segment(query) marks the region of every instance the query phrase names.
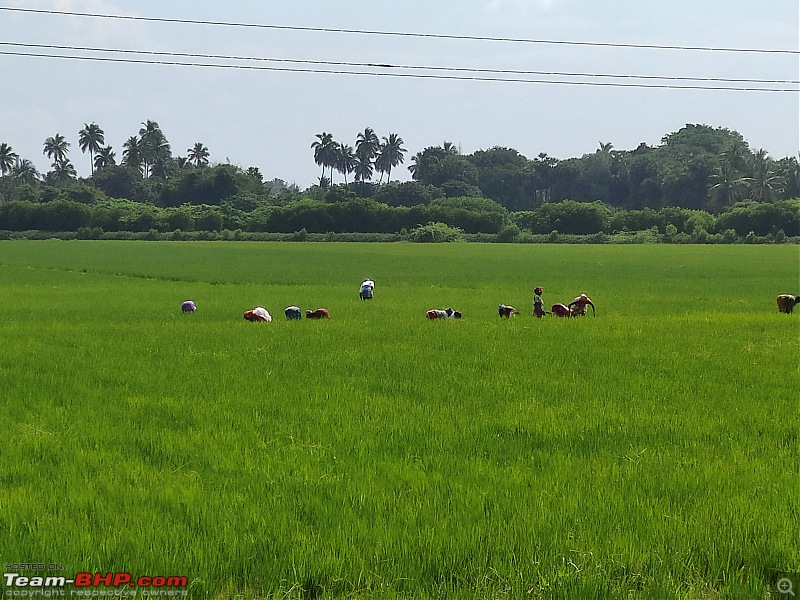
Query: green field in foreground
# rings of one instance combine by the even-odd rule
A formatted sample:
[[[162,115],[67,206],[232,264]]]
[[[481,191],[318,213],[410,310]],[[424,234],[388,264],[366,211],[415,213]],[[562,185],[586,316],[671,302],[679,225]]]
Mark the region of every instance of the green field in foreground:
[[[0,458],[0,561],[62,564],[59,575],[98,571],[188,577],[190,598],[765,598],[780,571],[800,571],[798,468],[798,380],[800,316],[777,313],[776,294],[800,292],[800,257],[797,246],[575,246],[250,243],[68,242],[0,242]],[[547,306],[586,291],[597,304],[597,318],[538,320],[530,316],[532,288],[542,284]],[[328,308],[332,320],[287,322],[283,307]],[[451,306],[465,313],[462,321],[427,321],[424,311]],[[276,319],[270,324],[244,322],[241,313],[264,305]],[[377,281],[373,302],[358,301],[357,286],[365,276]],[[497,317],[498,303],[514,304],[522,314],[508,321]],[[199,306],[196,314],[181,315],[179,303],[191,297]]]

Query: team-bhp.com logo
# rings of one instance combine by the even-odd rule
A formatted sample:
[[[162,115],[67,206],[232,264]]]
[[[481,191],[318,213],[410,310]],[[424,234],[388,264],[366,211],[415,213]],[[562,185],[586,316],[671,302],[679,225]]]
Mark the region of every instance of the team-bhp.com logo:
[[[138,595],[145,597],[173,597],[188,596],[188,578],[184,576],[142,576],[136,577],[126,572],[97,573],[81,572],[70,578],[62,576],[29,576],[14,572],[3,573],[5,588],[4,596],[9,597],[42,597],[65,596],[92,597],[134,597]],[[66,586],[75,586],[67,591]]]

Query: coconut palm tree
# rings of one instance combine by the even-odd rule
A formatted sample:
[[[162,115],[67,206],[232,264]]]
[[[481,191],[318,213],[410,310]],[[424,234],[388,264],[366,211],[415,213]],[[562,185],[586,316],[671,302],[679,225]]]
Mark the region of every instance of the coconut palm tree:
[[[448,141],[444,141],[442,146],[442,150],[446,153],[450,154],[459,155],[460,151],[456,145]]]
[[[83,129],[79,131],[79,145],[83,154],[88,150],[90,154],[90,160],[92,167],[91,175],[94,175],[94,154],[98,152],[104,143],[104,131],[95,123],[85,124]]]
[[[411,159],[411,163],[408,168],[411,174],[413,180],[417,180],[417,176],[421,165],[424,159],[424,154],[422,151],[418,151]]]
[[[600,143],[599,141],[599,147],[597,151],[596,152],[600,154],[610,154],[614,147],[612,143],[605,143],[601,141]]]
[[[310,145],[314,150],[314,159],[317,164],[322,166],[322,173],[321,178],[324,178],[326,168],[330,167],[332,177],[332,169],[335,162],[336,150],[337,142],[334,141],[332,134],[325,132],[315,135],[319,139]]]
[[[209,165],[209,150],[200,142],[196,142],[193,147],[187,150],[188,154],[188,161],[195,164],[196,167],[205,166]]]
[[[336,153],[336,162],[335,166],[336,170],[343,174],[344,178],[344,183],[347,184],[347,175],[354,171],[356,158],[353,147],[345,144],[339,144]]]
[[[123,164],[129,167],[141,170],[143,157],[142,154],[141,142],[137,136],[131,136],[123,145]]]
[[[115,165],[115,153],[110,145],[99,149],[94,159],[94,169],[99,170],[108,166]]]
[[[735,172],[742,172],[746,171],[751,158],[750,152],[746,144],[742,142],[732,141],[725,151],[722,152],[720,156],[723,160],[728,163]]]
[[[744,190],[750,182],[750,178],[739,177],[732,164],[726,162],[721,164],[709,178],[709,182],[713,185],[709,186],[710,208],[713,212],[721,212],[741,198]]]
[[[353,168],[354,180],[362,182],[361,189],[363,195],[363,182],[370,180],[373,174],[373,166],[371,161],[362,159],[356,152]]]
[[[55,183],[77,179],[77,174],[76,169],[68,159],[54,161],[52,171],[48,172],[45,177],[47,181]]]
[[[69,151],[69,144],[62,135],[56,134],[55,136],[47,138],[44,143],[43,153],[50,158],[56,163],[64,161]]]
[[[391,169],[396,166],[404,162],[404,158],[403,154],[406,153],[406,149],[402,147],[403,141],[397,134],[392,133],[387,137],[383,137],[383,142],[380,146],[378,155],[375,160],[375,167],[381,174],[381,179],[384,172],[387,174],[387,182],[390,181]]]
[[[752,168],[753,176],[750,180],[750,197],[752,200],[765,202],[773,202],[782,191],[785,185],[785,179],[777,172],[775,162],[768,154],[765,150],[761,149],[755,153],[752,159]]]
[[[176,162],[172,157],[169,145],[164,138],[163,141],[154,147],[154,157],[150,171],[150,176],[162,178],[166,178],[177,170]]]
[[[34,183],[39,180],[40,174],[36,168],[30,160],[17,158],[11,172],[12,179],[19,183]]]
[[[379,139],[372,128],[367,127],[363,132],[357,135],[355,150],[356,155],[364,162],[371,162],[377,154],[380,144]]]
[[[7,143],[0,143],[0,176],[5,176],[6,174],[11,172],[15,162],[19,158],[17,154],[13,152],[12,148]]]
[[[151,168],[156,167],[156,171],[162,175],[167,173],[167,164],[171,158],[171,148],[165,136],[161,130],[157,122],[148,120],[142,123],[142,127],[139,131],[140,141],[140,150],[145,177],[148,177],[151,173]]]

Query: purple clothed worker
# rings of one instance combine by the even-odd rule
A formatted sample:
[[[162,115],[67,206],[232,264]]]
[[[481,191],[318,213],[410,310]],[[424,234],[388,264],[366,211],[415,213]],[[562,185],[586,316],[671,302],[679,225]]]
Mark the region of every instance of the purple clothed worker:
[[[184,302],[183,302],[181,306],[182,312],[186,313],[189,312],[195,312],[197,309],[195,304],[192,300],[188,300]]]

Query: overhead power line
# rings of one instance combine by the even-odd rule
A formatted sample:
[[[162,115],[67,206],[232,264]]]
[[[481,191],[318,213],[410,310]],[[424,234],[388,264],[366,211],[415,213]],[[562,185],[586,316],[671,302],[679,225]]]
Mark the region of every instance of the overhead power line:
[[[195,62],[90,56],[80,56],[46,53],[0,51],[0,55],[118,63],[179,66],[283,72],[370,76],[440,80],[450,80],[564,85],[659,89],[768,92],[791,92],[798,93],[798,89],[760,87],[745,87],[698,85],[678,85],[666,83],[636,83],[539,79],[528,79],[520,78],[435,74],[345,70],[266,66],[261,65],[206,63]]]
[[[622,74],[580,73],[572,72],[516,70],[456,67],[442,67],[426,65],[411,65],[399,64],[346,62],[263,57],[188,53],[106,48],[4,42],[0,42],[0,46],[26,48],[134,55],[175,57],[184,58],[267,62],[297,64],[324,65],[336,67],[347,67],[416,70],[442,72],[494,74],[499,75],[520,75],[620,79],[633,79],[649,81],[678,81],[712,83],[779,84],[800,84],[800,80],[783,80],[715,78],[701,77]]]
[[[758,53],[800,55],[800,50],[776,49],[739,48],[621,43],[591,42],[568,40],[555,40],[443,34],[332,28],[278,25],[185,19],[149,17],[126,15],[118,15],[22,8],[0,6],[0,11],[10,11],[28,13],[110,19],[185,24],[297,31],[367,35],[478,41],[521,43],[620,48],[666,50],[744,53]]]

